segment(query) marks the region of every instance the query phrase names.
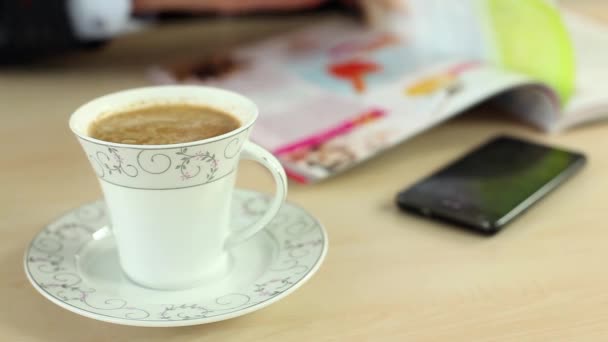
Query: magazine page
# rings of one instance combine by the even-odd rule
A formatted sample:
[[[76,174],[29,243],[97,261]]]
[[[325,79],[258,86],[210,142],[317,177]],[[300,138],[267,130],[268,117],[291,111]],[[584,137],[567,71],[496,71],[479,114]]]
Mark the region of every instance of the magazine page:
[[[216,86],[237,91],[253,99],[260,108],[260,117],[251,139],[278,155],[293,179],[306,183],[317,181],[347,169],[412,136],[433,126],[478,103],[506,90],[532,83],[528,78],[470,60],[460,60],[427,53],[412,48],[407,37],[386,31],[369,30],[348,19],[335,19],[234,51],[230,55],[214,56],[188,66],[156,68],[151,71],[151,78],[158,83],[184,82]]]
[[[575,45],[577,64],[577,70],[576,89],[574,95],[566,105],[564,109],[565,114],[562,120],[555,125],[555,130],[560,130],[591,121],[608,118],[608,86],[606,82],[608,78],[608,69],[606,65],[608,58],[608,26],[592,19],[572,12],[564,12],[564,18]]]
[[[511,114],[520,120],[544,131],[551,132],[556,131],[562,116],[561,103],[559,98],[554,90],[541,83],[532,83],[511,89],[492,99],[493,104]]]
[[[562,10],[561,14],[574,46],[576,65],[576,79],[574,92],[562,107],[556,93],[545,85],[540,83],[514,89],[496,98],[496,103],[522,120],[546,131],[557,132],[581,124],[607,118],[608,114],[608,88],[602,80],[608,79],[608,70],[605,65],[608,60],[608,27],[588,17],[566,10]]]

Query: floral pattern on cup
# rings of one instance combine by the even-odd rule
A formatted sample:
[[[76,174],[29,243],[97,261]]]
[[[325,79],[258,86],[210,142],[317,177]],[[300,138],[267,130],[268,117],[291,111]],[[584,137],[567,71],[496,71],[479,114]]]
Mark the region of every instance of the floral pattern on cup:
[[[215,156],[216,155],[209,152],[198,151],[193,154],[188,154],[188,148],[184,147],[185,148],[181,148],[179,152],[176,152],[177,155],[181,156],[181,162],[174,168],[180,170],[181,174],[181,179],[186,180],[197,176],[201,171],[201,167],[196,165],[194,169],[190,169],[189,166],[191,161],[200,161],[208,163],[208,170],[206,174],[205,178],[207,182],[213,180],[218,169],[218,161]]]
[[[80,142],[100,180],[121,186],[142,189],[168,189],[181,188],[202,185],[225,177],[233,173],[238,164],[239,158],[234,158],[239,155],[242,148],[242,142],[247,140],[248,132],[247,130],[225,139],[218,144],[201,142],[200,144],[187,147],[153,149],[139,146],[117,147],[107,144],[101,144],[80,138]]]
[[[235,312],[257,306],[264,306],[275,298],[280,296],[303,280],[320,265],[327,246],[325,232],[318,222],[302,209],[286,203],[266,230],[278,244],[275,256],[263,274],[259,275],[255,281],[236,292],[227,293],[214,299],[197,302],[154,304],[109,294],[97,288],[78,272],[76,258],[77,252],[93,239],[93,234],[109,223],[103,201],[97,201],[74,210],[46,227],[35,237],[26,254],[26,270],[35,287],[57,300],[70,306],[81,312],[127,321],[140,321],[161,322],[218,320]],[[251,191],[235,190],[233,201],[232,215],[237,229],[254,221],[263,213],[263,203],[267,203],[265,196]],[[254,202],[259,211],[252,211],[250,207]]]

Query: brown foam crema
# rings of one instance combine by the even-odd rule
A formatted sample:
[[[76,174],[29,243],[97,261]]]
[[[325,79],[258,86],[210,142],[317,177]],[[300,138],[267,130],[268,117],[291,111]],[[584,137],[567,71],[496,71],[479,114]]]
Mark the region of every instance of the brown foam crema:
[[[187,104],[162,104],[132,110],[102,115],[90,124],[88,128],[88,135],[96,139],[116,143],[146,145],[159,145],[183,143],[207,139],[233,131],[241,126],[239,120],[230,114],[209,107]]]

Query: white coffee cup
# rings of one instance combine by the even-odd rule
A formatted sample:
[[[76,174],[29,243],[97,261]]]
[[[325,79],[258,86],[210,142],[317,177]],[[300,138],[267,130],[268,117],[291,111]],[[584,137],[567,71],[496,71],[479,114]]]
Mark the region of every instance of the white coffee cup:
[[[252,101],[238,94],[215,88],[196,86],[158,86],[123,91],[98,98],[78,108],[70,118],[70,127],[76,135],[98,176],[109,212],[112,232],[115,238],[122,270],[131,280],[143,286],[159,289],[174,289],[187,288],[221,276],[230,270],[230,250],[251,237],[267,225],[277,213],[285,199],[287,190],[287,180],[282,166],[269,152],[249,141],[248,138],[258,115],[257,107]],[[101,115],[152,106],[157,104],[197,104],[217,109],[232,115],[240,120],[242,126],[226,134],[199,141],[167,145],[133,145],[108,142],[92,138],[88,134],[89,125]],[[276,183],[276,194],[267,211],[255,224],[237,233],[231,231],[229,219],[230,206],[238,164],[240,159],[249,159],[260,163],[270,171]]]

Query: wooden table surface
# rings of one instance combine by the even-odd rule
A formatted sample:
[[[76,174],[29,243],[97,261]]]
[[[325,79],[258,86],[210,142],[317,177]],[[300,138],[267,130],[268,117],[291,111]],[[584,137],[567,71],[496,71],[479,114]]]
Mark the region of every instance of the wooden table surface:
[[[336,178],[314,186],[291,185],[289,199],[307,208],[327,226],[331,248],[320,272],[298,291],[266,309],[231,320],[200,326],[158,329],[119,326],[84,318],[56,306],[37,293],[27,282],[22,265],[23,252],[30,239],[47,223],[65,211],[100,197],[98,186],[82,151],[66,125],[71,110],[89,99],[124,88],[147,85],[143,71],[150,63],[170,61],[177,56],[206,53],[304,24],[311,18],[283,18],[264,23],[262,18],[183,23],[157,28],[120,39],[101,51],[74,55],[31,69],[0,70],[0,147],[2,180],[0,198],[0,341],[314,341],[318,340],[433,341],[608,341],[608,276],[604,268],[608,257],[607,201],[608,187],[608,125],[599,124],[556,135],[543,135],[500,114],[480,109],[448,122]],[[402,214],[392,204],[396,191],[411,183],[493,135],[508,133],[585,151],[591,161],[584,171],[499,235],[491,238],[482,237]],[[269,190],[271,184],[259,167],[245,163],[240,170],[240,186]],[[589,1],[581,1],[581,10],[597,15]]]

